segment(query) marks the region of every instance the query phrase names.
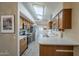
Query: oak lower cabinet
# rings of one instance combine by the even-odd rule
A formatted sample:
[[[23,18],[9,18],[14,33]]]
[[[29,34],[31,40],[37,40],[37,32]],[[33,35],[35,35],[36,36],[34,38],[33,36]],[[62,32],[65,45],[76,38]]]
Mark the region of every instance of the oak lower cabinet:
[[[55,46],[47,45],[40,45],[40,56],[53,56],[51,55],[55,56],[55,50],[56,50]]]
[[[38,55],[43,56],[73,56],[73,46],[67,45],[69,46],[63,45],[40,45],[40,49],[39,53],[41,53]]]
[[[20,55],[22,55],[28,46],[27,44],[27,40],[28,39],[24,38],[20,40]]]

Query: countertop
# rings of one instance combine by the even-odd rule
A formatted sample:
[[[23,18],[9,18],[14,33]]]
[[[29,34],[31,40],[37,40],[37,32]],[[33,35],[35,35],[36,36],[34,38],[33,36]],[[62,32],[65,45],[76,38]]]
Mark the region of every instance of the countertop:
[[[60,38],[52,37],[46,38],[48,37],[44,37],[44,38],[39,39],[38,43],[39,41],[39,44],[43,44],[46,45],[44,44],[49,45],[79,45],[79,42],[71,39]]]
[[[20,40],[28,36],[19,36],[18,39]]]
[[[26,35],[22,35],[18,36],[19,41],[20,40],[26,37],[26,39],[28,34],[29,36],[30,35],[31,37],[32,33],[27,33],[27,35]]]

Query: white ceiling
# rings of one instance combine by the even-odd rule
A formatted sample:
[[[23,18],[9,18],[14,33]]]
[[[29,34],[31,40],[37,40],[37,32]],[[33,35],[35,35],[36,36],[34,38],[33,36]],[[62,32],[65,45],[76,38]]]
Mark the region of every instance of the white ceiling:
[[[24,2],[22,3],[25,7],[25,8],[29,9],[28,10],[32,15],[37,23],[38,24],[43,24],[45,25],[46,24],[48,20],[50,20],[51,14],[52,16],[56,8],[60,3],[61,5],[61,2]],[[36,16],[36,15],[32,6],[33,4],[37,4],[46,6],[46,12],[44,16],[42,21],[39,21]],[[45,24],[44,24],[44,23],[45,23]]]

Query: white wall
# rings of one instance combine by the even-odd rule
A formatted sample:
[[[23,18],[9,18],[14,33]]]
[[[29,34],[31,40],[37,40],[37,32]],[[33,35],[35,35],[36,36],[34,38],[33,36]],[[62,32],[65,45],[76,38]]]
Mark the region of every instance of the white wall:
[[[53,17],[61,10],[63,9],[63,3],[61,2],[57,4],[54,9],[53,13]]]
[[[63,5],[64,10],[65,9],[72,8],[72,2],[64,2]]]
[[[69,29],[65,30],[64,34],[63,32],[64,36],[64,37],[68,38],[66,37],[70,38],[68,37],[73,38],[75,38],[73,39],[78,40],[79,38],[78,34],[79,36],[79,5],[78,7],[79,3],[72,3],[72,29]]]
[[[17,20],[18,14],[17,13],[18,9],[17,6],[18,6],[16,2],[9,2],[11,3],[7,2],[0,2],[0,19],[2,15],[14,15],[14,25],[15,23],[14,27],[14,31],[15,29],[14,33],[4,33],[6,34],[1,33],[1,25],[0,28],[0,55],[7,56],[5,55],[14,56],[18,55],[17,52],[17,42],[18,44],[17,39]],[[0,20],[0,25],[1,23],[1,18]],[[6,55],[6,53],[7,53],[7,54]]]
[[[72,3],[72,29],[68,29],[64,31],[66,32],[63,33],[64,38],[70,39],[69,38],[74,40],[79,41],[79,3]],[[74,55],[79,55],[79,46],[76,47],[75,45],[74,51]]]
[[[63,10],[61,9],[65,8],[63,9],[72,8],[72,3],[70,2],[61,2],[59,3],[55,6],[53,10],[54,10],[53,13],[53,17],[59,12],[61,11],[59,10]]]

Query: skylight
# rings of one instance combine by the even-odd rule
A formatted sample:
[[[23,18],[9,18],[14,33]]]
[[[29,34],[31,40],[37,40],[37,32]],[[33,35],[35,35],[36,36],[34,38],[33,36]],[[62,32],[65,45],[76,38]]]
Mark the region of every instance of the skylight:
[[[33,7],[37,16],[38,19],[42,19],[43,17],[44,7],[39,5],[33,5]]]
[[[37,18],[41,20],[43,17],[42,15],[37,15]]]

